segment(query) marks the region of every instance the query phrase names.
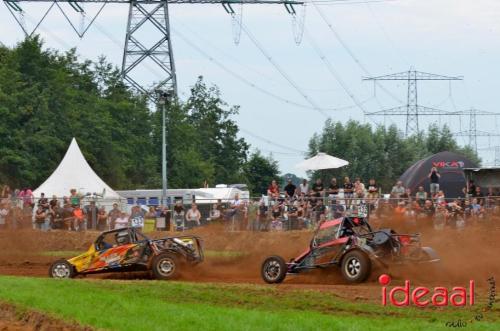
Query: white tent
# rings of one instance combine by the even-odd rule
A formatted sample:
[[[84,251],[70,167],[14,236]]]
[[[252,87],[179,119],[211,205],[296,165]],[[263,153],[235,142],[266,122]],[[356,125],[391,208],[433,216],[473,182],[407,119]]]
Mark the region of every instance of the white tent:
[[[349,162],[321,152],[315,156],[311,158],[305,160],[296,165],[296,168],[302,170],[307,170],[305,171],[312,170],[332,169],[339,168],[345,166],[349,164]]]
[[[84,195],[88,193],[93,194],[102,194],[104,199],[119,199],[121,196],[112,189],[95,173],[86,160],[81,151],[77,143],[74,137],[64,157],[56,169],[46,181],[33,192],[35,197],[40,197],[40,193],[45,193],[45,196],[50,198],[53,194],[60,198],[64,196],[70,196],[70,189],[76,189],[79,194]]]

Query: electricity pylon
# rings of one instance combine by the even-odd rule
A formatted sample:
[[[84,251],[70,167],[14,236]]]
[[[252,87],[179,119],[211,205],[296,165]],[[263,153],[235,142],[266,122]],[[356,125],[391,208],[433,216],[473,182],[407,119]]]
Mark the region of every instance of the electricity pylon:
[[[417,81],[442,81],[461,80],[464,78],[460,76],[446,76],[422,72],[411,69],[408,71],[381,76],[371,77],[364,77],[363,80],[376,81],[407,81],[407,86],[408,90],[407,95],[407,104],[393,108],[374,112],[366,113],[366,115],[379,115],[386,116],[395,115],[406,116],[406,128],[405,132],[406,136],[418,134],[419,130],[419,116],[424,115],[447,115],[448,112],[441,110],[422,106],[418,104]]]
[[[121,4],[127,4],[129,8],[126,34],[121,71],[123,79],[130,85],[154,100],[156,100],[159,90],[177,96],[177,83],[170,29],[169,4],[221,4],[228,14],[234,17],[238,14],[232,9],[232,4],[277,4],[284,5],[288,13],[295,17],[296,13],[293,5],[303,5],[303,1],[287,0],[77,0],[3,0],[5,5],[27,36],[31,36],[53,8],[58,8],[81,39],[83,36],[108,3]],[[24,24],[24,12],[21,6],[21,2],[42,3],[52,3],[32,32],[28,32]],[[86,13],[80,4],[99,4],[99,10],[87,26],[79,30],[71,20],[61,5],[63,3],[69,4],[73,10],[84,17]],[[139,68],[144,65],[146,61],[154,66],[153,70],[157,69],[162,77],[153,88],[149,88],[148,83],[139,82],[137,74]],[[144,32],[152,32],[144,30],[146,26],[153,26],[155,34]],[[146,42],[150,39],[154,39],[153,43]]]

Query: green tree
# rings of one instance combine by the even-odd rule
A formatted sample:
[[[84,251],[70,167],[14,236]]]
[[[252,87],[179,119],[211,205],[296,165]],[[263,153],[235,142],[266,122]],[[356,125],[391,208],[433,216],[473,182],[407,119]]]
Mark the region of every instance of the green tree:
[[[268,157],[263,156],[258,150],[252,153],[243,168],[244,176],[246,178],[246,182],[252,195],[266,194],[268,186],[269,186],[272,180],[279,180],[279,170],[277,161],[270,156]]]

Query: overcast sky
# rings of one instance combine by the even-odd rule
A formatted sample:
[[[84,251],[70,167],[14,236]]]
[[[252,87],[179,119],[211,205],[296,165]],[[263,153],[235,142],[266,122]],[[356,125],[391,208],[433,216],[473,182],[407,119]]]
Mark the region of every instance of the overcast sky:
[[[316,7],[311,4],[306,5],[304,38],[298,46],[294,40],[291,17],[282,5],[247,5],[243,7],[243,23],[279,69],[275,67],[243,30],[239,45],[235,44],[231,18],[220,5],[170,5],[170,14],[174,52],[180,98],[186,98],[197,76],[204,75],[206,82],[219,85],[224,99],[230,104],[241,106],[240,114],[234,118],[242,129],[241,135],[255,147],[278,160],[283,173],[292,172],[303,175],[293,167],[304,157],[299,151],[306,151],[310,137],[322,129],[326,116],[343,122],[352,119],[380,124],[396,123],[404,130],[404,117],[366,117],[361,110],[374,111],[394,107],[405,101],[407,88],[404,82],[384,82],[383,86],[391,95],[369,82],[362,82],[362,76],[387,74],[409,70],[410,66],[420,71],[453,76],[464,76],[464,80],[456,82],[420,82],[418,86],[419,104],[451,111],[473,108],[497,112],[500,70],[500,0],[396,0],[392,1],[344,3],[318,2]],[[78,37],[58,10],[51,11],[38,30],[48,47],[65,50],[75,46],[82,59],[94,59],[103,54],[117,66],[121,66],[128,5],[108,4],[82,40]],[[23,39],[23,34],[5,6],[0,6],[0,42],[11,47]],[[436,116],[420,118],[420,127],[425,128],[432,122],[449,125],[453,131],[468,130],[469,118]],[[26,26],[32,28],[50,4],[23,3]],[[488,148],[500,144],[499,137],[478,138],[479,153],[486,165],[494,162],[494,151]],[[498,120],[494,117],[478,117],[478,130],[499,133]],[[137,72],[138,78],[151,83],[161,78],[151,65]],[[98,10],[98,5],[85,4],[89,17]],[[65,7],[78,28],[83,23],[81,19]],[[318,111],[312,108],[311,102],[321,108],[345,108],[341,110]],[[342,44],[321,16],[319,10],[342,40]],[[152,41],[150,32],[144,31],[145,44]],[[459,144],[467,144],[468,138],[458,137]],[[246,78],[245,83],[227,70]],[[353,98],[363,104],[355,107]],[[189,43],[203,49],[203,54]],[[291,79],[291,84],[278,70]],[[296,8],[300,18],[302,8]],[[291,103],[308,106],[300,107]]]

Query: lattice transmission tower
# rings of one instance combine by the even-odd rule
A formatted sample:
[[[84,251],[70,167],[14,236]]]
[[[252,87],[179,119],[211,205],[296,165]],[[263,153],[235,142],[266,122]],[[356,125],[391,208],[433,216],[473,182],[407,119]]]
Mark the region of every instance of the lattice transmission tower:
[[[406,116],[406,127],[405,132],[406,136],[418,134],[419,130],[419,116],[424,115],[447,115],[449,112],[429,107],[418,105],[417,81],[444,81],[461,80],[464,78],[460,76],[446,76],[422,72],[411,69],[409,71],[374,77],[364,77],[363,80],[368,81],[407,81],[407,101],[406,105],[399,106],[394,108],[373,112],[366,113],[366,115],[397,116]]]
[[[477,137],[500,137],[500,133],[494,133],[478,130],[477,129],[477,116],[500,116],[500,114],[492,112],[480,110],[473,108],[467,110],[455,113],[451,113],[451,115],[457,114],[469,116],[469,129],[454,133],[455,136],[467,137],[469,142],[469,147],[473,149],[477,155],[478,150],[477,143]]]
[[[127,26],[121,70],[123,79],[131,86],[155,100],[159,91],[176,96],[177,92],[177,81],[170,29],[169,4],[221,4],[227,13],[241,25],[241,11],[235,11],[232,6],[236,4],[242,5],[247,4],[264,4],[268,5],[275,4],[284,5],[288,13],[292,15],[292,19],[296,19],[295,5],[303,5],[303,1],[286,0],[155,0],[29,0],[2,0],[14,18],[27,36],[31,36],[52,10],[59,9],[76,33],[81,39],[107,4],[125,4],[129,6]],[[33,31],[28,31],[24,22],[24,9],[20,6],[22,2],[39,3],[50,3],[50,6],[41,19],[36,25]],[[60,4],[69,3],[71,9],[83,16],[87,14],[81,4],[99,4],[99,10],[87,26],[82,29],[78,29],[68,16],[64,8]],[[137,73],[146,60],[153,65],[163,78],[150,89],[150,85],[154,82],[145,83],[139,82]],[[147,25],[154,30],[146,30]]]

